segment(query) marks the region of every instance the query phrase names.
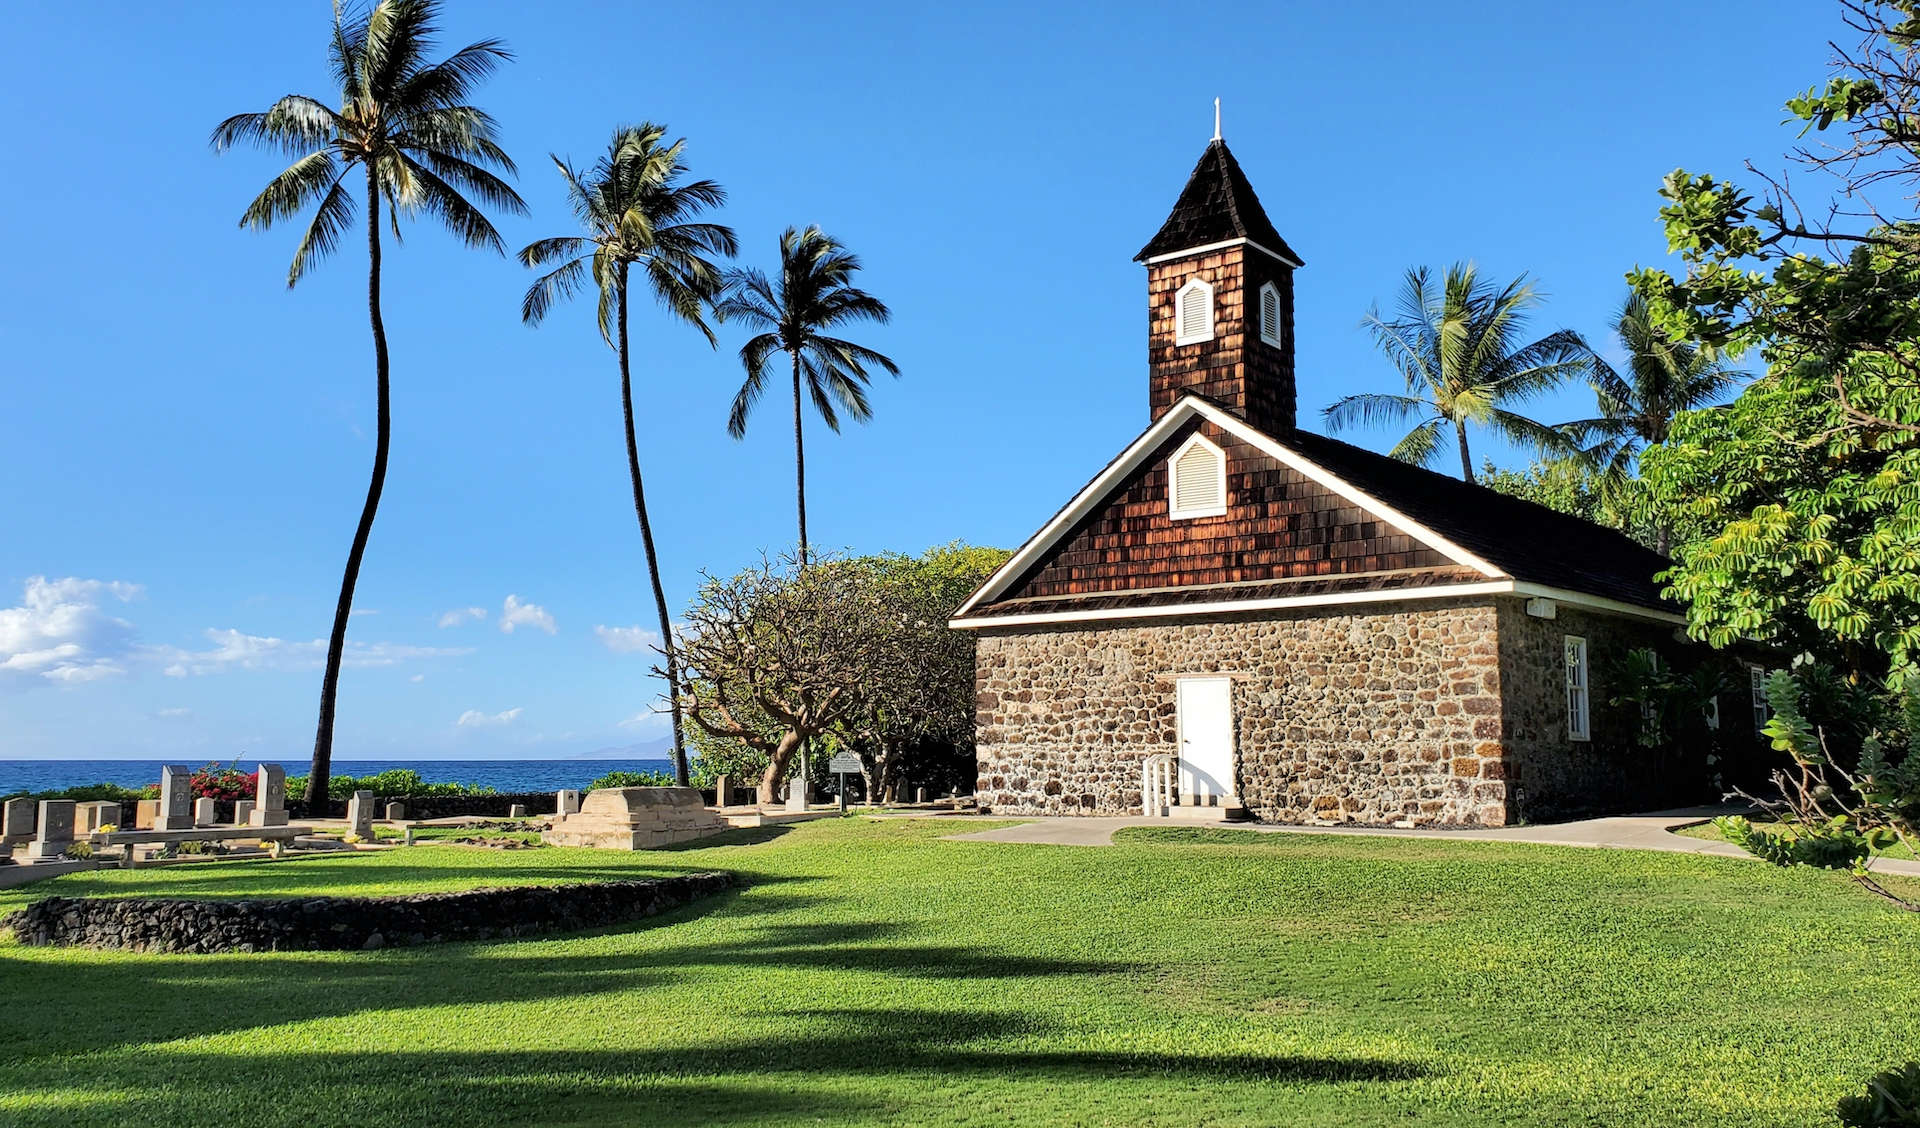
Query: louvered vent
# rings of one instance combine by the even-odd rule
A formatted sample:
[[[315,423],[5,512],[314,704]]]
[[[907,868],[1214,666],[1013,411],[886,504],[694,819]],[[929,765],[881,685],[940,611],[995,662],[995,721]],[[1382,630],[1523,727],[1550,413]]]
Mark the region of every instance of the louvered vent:
[[[1261,336],[1270,344],[1278,345],[1280,341],[1280,313],[1277,293],[1271,284],[1263,287],[1260,293]]]
[[[1210,289],[1203,285],[1193,285],[1181,291],[1179,298],[1179,318],[1178,337],[1184,341],[1204,340],[1212,337],[1212,297]]]
[[[1175,458],[1172,476],[1172,512],[1173,516],[1192,515],[1222,511],[1225,505],[1222,454],[1206,443],[1194,443]]]

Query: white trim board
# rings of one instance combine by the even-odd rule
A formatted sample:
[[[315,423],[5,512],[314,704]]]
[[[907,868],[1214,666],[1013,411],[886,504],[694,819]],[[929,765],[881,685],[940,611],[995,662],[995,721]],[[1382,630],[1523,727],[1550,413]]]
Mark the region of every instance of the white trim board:
[[[995,627],[1134,619],[1138,620],[1375,603],[1431,600],[1480,595],[1509,595],[1550,598],[1563,603],[1664,624],[1685,624],[1684,616],[1654,610],[1616,600],[1507,579],[1503,580],[1409,588],[1146,607],[1097,609],[966,618],[958,614],[947,625],[958,630],[987,630]],[[1115,590],[1099,596],[1125,595],[1130,593]]]
[[[1356,488],[1254,428],[1243,419],[1194,396],[1186,394],[1123,451],[1005,563],[953,614],[953,622],[964,620],[975,607],[998,598],[1020,576],[1106,498],[1109,492],[1146,462],[1174,431],[1193,418],[1201,417],[1372,514],[1392,524],[1453,561],[1495,579],[1512,579],[1504,571]]]
[[[1294,268],[1300,268],[1303,264],[1297,260],[1266,247],[1245,237],[1232,239],[1196,246],[1147,258],[1142,262],[1148,266],[1164,262],[1242,245],[1248,246]]]

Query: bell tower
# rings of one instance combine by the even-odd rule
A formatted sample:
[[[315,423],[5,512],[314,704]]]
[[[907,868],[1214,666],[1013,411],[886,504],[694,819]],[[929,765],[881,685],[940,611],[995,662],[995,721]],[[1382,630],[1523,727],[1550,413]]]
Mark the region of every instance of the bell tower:
[[[1162,228],[1134,258],[1148,267],[1150,417],[1157,421],[1183,393],[1204,394],[1270,434],[1285,434],[1296,423],[1293,276],[1302,263],[1275,230],[1239,165],[1216,131]]]

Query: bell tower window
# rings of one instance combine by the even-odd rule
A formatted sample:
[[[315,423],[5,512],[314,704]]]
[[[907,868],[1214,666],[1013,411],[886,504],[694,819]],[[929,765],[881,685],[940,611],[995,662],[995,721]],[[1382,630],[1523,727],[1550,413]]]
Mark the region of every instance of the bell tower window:
[[[1262,285],[1258,292],[1259,337],[1265,343],[1276,348],[1283,347],[1280,298],[1276,286],[1270,282]]]
[[[1175,345],[1184,345],[1204,342],[1214,339],[1214,291],[1212,285],[1194,278],[1177,292],[1175,306],[1176,326]]]
[[[1169,516],[1175,520],[1221,516],[1226,513],[1226,477],[1224,452],[1201,435],[1195,433],[1169,460]]]

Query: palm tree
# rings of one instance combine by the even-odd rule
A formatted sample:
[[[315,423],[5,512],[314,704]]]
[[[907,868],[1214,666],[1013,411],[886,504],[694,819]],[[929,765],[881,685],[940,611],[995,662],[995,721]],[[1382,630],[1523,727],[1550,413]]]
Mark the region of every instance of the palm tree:
[[[1713,349],[1673,338],[1652,321],[1644,298],[1630,291],[1610,326],[1628,359],[1624,376],[1596,357],[1589,378],[1598,398],[1600,417],[1564,424],[1559,429],[1582,448],[1576,458],[1582,468],[1597,475],[1603,492],[1618,493],[1633,478],[1638,455],[1646,446],[1664,442],[1676,414],[1708,406],[1725,396],[1742,376]],[[1657,550],[1665,554],[1669,547],[1671,528],[1661,523],[1655,528]]]
[[[701,314],[722,288],[722,275],[706,254],[732,255],[738,249],[733,231],[724,226],[690,221],[691,216],[724,203],[725,191],[711,180],[679,183],[688,170],[681,160],[685,139],[664,145],[665,126],[646,123],[616,128],[607,152],[584,174],[554,156],[574,210],[588,235],[541,239],[522,250],[519,257],[528,268],[560,263],[531,286],[522,304],[523,321],[538,325],[556,300],[572,295],[590,275],[599,293],[598,323],[601,334],[618,355],[630,484],[659,621],[669,687],[678,685],[677,653],[647,509],[635,431],[628,328],[630,270],[638,265],[647,290],[674,316],[698,328],[713,346],[718,342]],[[681,787],[690,784],[678,694],[669,690],[676,780]]]
[[[307,800],[318,805],[327,798],[339,673],[355,586],[382,492],[390,446],[389,355],[381,308],[381,207],[398,241],[400,219],[425,211],[445,224],[468,245],[503,252],[505,248],[491,223],[463,192],[506,211],[524,215],[526,205],[491,169],[514,173],[513,163],[495,141],[495,122],[466,101],[474,87],[510,56],[497,39],[472,44],[437,63],[428,63],[438,10],[433,0],[383,0],[358,16],[336,10],[329,53],[332,76],[340,90],[341,110],[333,110],[317,99],[299,95],[284,96],[267,111],[231,116],[214,130],[210,143],[217,152],[248,141],[298,158],[257,196],[239,220],[242,227],[266,229],[317,204],[287,272],[289,289],[339,244],[341,235],[354,223],[355,199],[345,180],[357,167],[364,175],[369,263],[368,306],[374,349],[377,397],[377,442],[371,481],[345,569],[329,642]]]
[[[1394,458],[1429,467],[1440,457],[1449,427],[1457,440],[1463,480],[1474,481],[1467,434],[1469,423],[1488,429],[1514,443],[1546,452],[1565,450],[1568,441],[1556,430],[1508,409],[1508,405],[1534,398],[1589,370],[1593,354],[1578,333],[1561,329],[1523,347],[1518,345],[1527,310],[1539,304],[1540,296],[1524,276],[1497,290],[1479,277],[1473,263],[1451,265],[1437,291],[1427,267],[1408,271],[1400,301],[1400,316],[1390,322],[1371,309],[1362,323],[1405,378],[1407,394],[1362,394],[1345,397],[1323,411],[1329,432],[1356,425],[1417,423],[1390,452]]]
[[[767,388],[769,360],[775,352],[785,352],[791,359],[798,521],[798,563],[804,568],[808,552],[802,412],[803,386],[824,422],[837,434],[840,410],[863,424],[872,417],[865,390],[870,381],[867,365],[875,365],[898,377],[899,369],[890,358],[856,343],[825,335],[825,331],[855,319],[886,323],[891,315],[884,303],[850,284],[860,261],[815,225],[802,231],[789,227],[780,238],[781,269],[777,285],[756,269],[728,271],[728,295],[715,307],[720,316],[767,330],[746,342],[739,352],[748,377],[733,401],[727,429],[736,440],[744,437],[749,413]]]

